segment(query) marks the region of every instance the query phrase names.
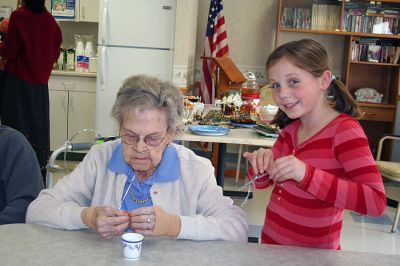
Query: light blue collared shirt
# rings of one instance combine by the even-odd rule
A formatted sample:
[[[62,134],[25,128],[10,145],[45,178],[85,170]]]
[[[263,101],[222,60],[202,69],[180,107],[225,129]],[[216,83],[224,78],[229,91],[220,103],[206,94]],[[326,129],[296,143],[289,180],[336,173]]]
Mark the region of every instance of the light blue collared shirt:
[[[121,209],[130,211],[138,208],[152,206],[153,204],[150,193],[150,189],[153,184],[157,182],[170,182],[179,179],[180,175],[180,162],[176,148],[172,145],[167,146],[164,151],[160,162],[151,176],[142,182],[139,182],[132,166],[125,162],[123,154],[123,146],[121,142],[115,149],[109,162],[108,167],[110,170],[119,174],[124,174],[128,177],[124,187]],[[131,192],[137,200],[142,200],[149,198],[148,202],[142,203],[137,203],[132,200]],[[131,190],[126,193],[127,189]]]

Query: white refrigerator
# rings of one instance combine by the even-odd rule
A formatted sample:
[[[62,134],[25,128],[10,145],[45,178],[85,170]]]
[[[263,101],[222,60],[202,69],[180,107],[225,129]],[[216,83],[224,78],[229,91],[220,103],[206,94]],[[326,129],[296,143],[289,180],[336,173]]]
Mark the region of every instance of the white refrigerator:
[[[146,74],[158,77],[164,80],[172,81],[173,69],[174,40],[176,13],[176,0],[100,0],[98,47],[97,83],[96,100],[96,129],[104,136],[114,136],[118,134],[119,127],[111,116],[111,110],[116,98],[116,95],[124,80],[134,74]]]

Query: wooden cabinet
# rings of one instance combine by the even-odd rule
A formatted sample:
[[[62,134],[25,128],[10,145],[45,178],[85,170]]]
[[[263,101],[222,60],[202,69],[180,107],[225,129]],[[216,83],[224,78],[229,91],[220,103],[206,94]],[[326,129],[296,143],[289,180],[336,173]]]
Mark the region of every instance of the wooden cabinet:
[[[70,19],[66,18],[56,18],[57,20],[62,21],[72,21],[70,20],[77,22],[99,22],[99,1],[101,0],[75,0],[75,18]],[[45,1],[46,7],[50,12],[51,8],[51,1],[49,0]]]
[[[339,35],[345,38],[345,44],[343,58],[342,77],[338,77],[345,83],[352,96],[356,99],[355,92],[361,88],[372,88],[383,95],[381,103],[357,102],[363,114],[360,120],[367,134],[373,151],[375,151],[378,140],[382,134],[393,132],[395,124],[399,89],[400,69],[398,56],[395,60],[396,48],[400,53],[400,1],[395,0],[379,1],[352,0],[348,1],[326,0],[280,0],[278,6],[278,17],[275,46],[279,45],[281,32],[294,33],[300,33],[301,38],[312,38],[323,35]]]
[[[95,125],[95,109],[96,99],[95,95],[96,87],[96,79],[93,77],[87,77],[65,76],[51,75],[49,82],[50,112],[50,143],[51,151],[62,145],[68,140],[74,143],[83,142],[89,142],[94,140],[95,134],[93,131],[89,131],[79,132],[85,129],[94,129]]]
[[[99,20],[99,0],[79,0],[79,21],[84,22],[98,22]]]
[[[49,85],[49,95],[50,125],[50,150],[54,151],[56,148],[61,146],[68,138],[68,122],[67,124],[68,118],[68,91],[64,91],[50,90],[51,82],[52,78],[50,78]]]
[[[385,122],[393,122],[395,119],[395,112],[391,105],[374,105],[372,104],[368,106],[369,105],[364,104],[363,106],[360,106],[361,111],[362,115],[362,120],[380,121]]]

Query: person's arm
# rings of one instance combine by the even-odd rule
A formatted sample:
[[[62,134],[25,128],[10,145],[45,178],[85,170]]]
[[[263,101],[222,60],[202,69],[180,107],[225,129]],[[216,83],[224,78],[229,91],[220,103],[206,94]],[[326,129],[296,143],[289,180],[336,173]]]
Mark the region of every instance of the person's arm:
[[[3,186],[4,198],[6,205],[4,209],[0,213],[0,224],[19,223],[24,223],[27,209],[29,204],[36,198],[43,186],[42,178],[36,156],[31,146],[24,136],[18,132],[10,130],[8,135],[2,134],[0,142],[7,142],[0,145],[3,156],[1,156],[3,166],[0,172],[1,180]]]
[[[54,188],[42,190],[37,199],[31,203],[28,209],[26,219],[27,223],[34,223],[56,228],[71,229],[76,229],[87,228],[81,217],[81,213],[84,208],[91,206],[91,203],[94,191],[94,186],[96,182],[96,162],[91,150],[85,157],[83,161],[69,175],[58,181]]]
[[[7,33],[7,37],[5,41],[0,43],[0,56],[5,58],[8,59],[15,58],[18,53],[22,43],[20,34],[18,31],[17,23],[18,19],[18,15],[14,12],[10,16],[8,29]]]
[[[238,207],[234,205],[232,199],[223,196],[221,187],[216,184],[216,180],[214,174],[214,169],[208,160],[208,165],[200,171],[193,171],[192,178],[198,178],[199,174],[207,176],[201,184],[196,183],[200,190],[191,196],[196,198],[197,202],[196,209],[196,214],[190,215],[180,215],[180,232],[177,237],[181,239],[204,240],[226,240],[242,242],[247,242],[248,230],[244,211]],[[180,204],[189,204],[183,202]]]
[[[316,197],[336,207],[355,211],[365,215],[378,216],[382,215],[386,206],[386,197],[380,173],[372,156],[367,139],[361,127],[354,121],[348,120],[346,126],[339,128],[335,135],[335,151],[337,158],[345,170],[344,176],[335,175],[308,165],[307,166],[305,177],[299,186],[312,194]]]
[[[4,41],[5,40],[8,29],[9,20],[8,18],[4,18],[0,23],[0,37],[1,35],[0,41]]]

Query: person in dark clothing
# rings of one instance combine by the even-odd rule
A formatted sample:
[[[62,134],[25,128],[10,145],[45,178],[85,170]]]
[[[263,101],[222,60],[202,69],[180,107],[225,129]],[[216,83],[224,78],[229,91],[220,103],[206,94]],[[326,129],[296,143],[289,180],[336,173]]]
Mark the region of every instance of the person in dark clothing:
[[[31,201],[35,199],[43,187],[40,169],[36,159],[35,154],[31,146],[24,136],[17,131],[5,126],[0,126],[0,214],[0,224],[19,223],[24,223],[27,209]]]
[[[7,36],[4,42],[0,43],[0,56],[7,59],[4,71],[2,94],[0,106],[0,113],[1,123],[19,131],[28,139],[36,154],[43,176],[45,176],[47,164],[50,152],[50,134],[49,101],[48,82],[53,65],[58,58],[62,40],[61,29],[53,17],[44,6],[45,0],[23,0],[20,7],[10,14]]]
[[[7,18],[2,18],[4,17],[0,18],[0,43],[4,41],[5,39],[8,27],[9,19]],[[3,75],[5,63],[6,63],[6,59],[0,56],[0,111],[1,109],[2,98],[3,78],[4,75]]]

